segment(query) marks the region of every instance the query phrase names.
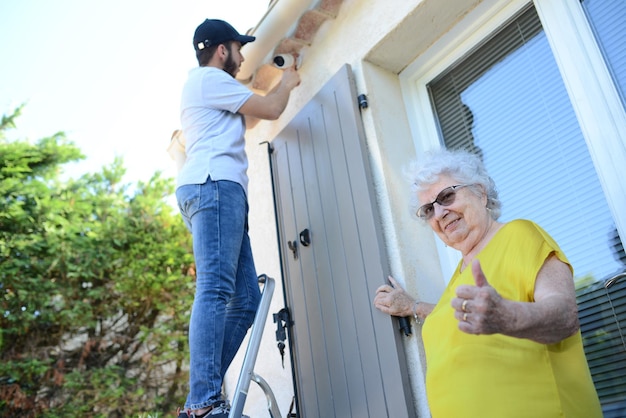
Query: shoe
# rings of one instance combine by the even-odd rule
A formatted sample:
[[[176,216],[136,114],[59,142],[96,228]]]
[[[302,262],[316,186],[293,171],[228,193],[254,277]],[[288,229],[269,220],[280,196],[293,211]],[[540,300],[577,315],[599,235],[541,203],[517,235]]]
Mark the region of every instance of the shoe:
[[[230,405],[226,402],[224,402],[213,407],[213,409],[206,414],[205,417],[208,418],[228,418],[228,417],[230,413]]]
[[[181,408],[177,408],[176,414],[177,412],[177,418],[190,418],[190,412],[184,409],[182,411]]]
[[[213,409],[209,411],[206,415],[202,416],[204,418],[228,418],[230,413],[231,407],[228,401],[224,401],[215,405],[214,405]],[[250,418],[246,415],[242,415],[242,418]],[[193,413],[190,418],[194,417]]]
[[[180,411],[180,408],[177,410],[178,416],[177,418],[228,418],[230,413],[231,408],[228,401],[223,401],[213,406],[211,410],[201,415],[197,415],[190,411],[185,411],[187,410]],[[250,418],[246,415],[242,415],[242,418]]]
[[[177,408],[177,418],[201,418],[214,416],[212,414],[213,410],[221,413],[221,411],[226,411],[225,417],[228,417],[230,410],[230,406],[224,406],[220,405],[218,408],[214,408],[210,411],[208,411],[201,415],[197,415],[190,410],[186,409],[181,410],[181,408]],[[216,416],[220,417],[223,415],[218,415]]]
[[[228,401],[223,401],[217,404],[214,404],[213,408],[204,416],[207,418],[228,418],[230,411],[230,405]]]

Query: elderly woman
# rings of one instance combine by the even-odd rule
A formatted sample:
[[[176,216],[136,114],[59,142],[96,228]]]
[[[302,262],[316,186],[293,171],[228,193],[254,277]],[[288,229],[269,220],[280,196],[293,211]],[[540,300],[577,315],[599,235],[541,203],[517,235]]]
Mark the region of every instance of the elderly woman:
[[[427,365],[426,386],[430,409],[434,418],[465,417],[560,417],[601,418],[602,413],[584,354],[578,319],[572,268],[559,246],[542,228],[529,220],[516,220],[506,223],[498,222],[501,206],[494,183],[476,155],[463,151],[442,150],[427,155],[410,171],[418,217],[427,222],[445,244],[460,251],[463,257],[437,305],[415,301],[390,277],[391,284],[377,288],[374,305],[384,313],[399,316],[413,315],[424,321],[422,333]]]

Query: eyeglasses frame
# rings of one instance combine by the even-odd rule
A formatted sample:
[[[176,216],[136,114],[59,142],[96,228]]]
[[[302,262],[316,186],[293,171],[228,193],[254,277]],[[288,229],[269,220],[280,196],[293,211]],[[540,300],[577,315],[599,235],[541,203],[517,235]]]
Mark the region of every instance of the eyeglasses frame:
[[[454,203],[456,196],[456,190],[461,188],[466,187],[472,186],[472,184],[459,184],[457,185],[449,186],[443,189],[437,194],[436,198],[433,202],[424,204],[418,208],[416,212],[416,216],[421,219],[427,221],[431,219],[434,214],[434,204],[437,203],[441,206],[448,206]],[[452,189],[455,197],[452,202],[443,205],[440,201],[441,194],[448,189]],[[433,213],[430,217],[424,216],[420,216],[420,212],[421,212],[430,205],[433,209]]]

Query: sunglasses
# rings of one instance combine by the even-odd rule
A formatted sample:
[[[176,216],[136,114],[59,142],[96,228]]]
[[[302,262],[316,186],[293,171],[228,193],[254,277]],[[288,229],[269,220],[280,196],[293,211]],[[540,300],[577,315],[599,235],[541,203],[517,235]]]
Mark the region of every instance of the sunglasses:
[[[464,187],[471,186],[468,184],[461,185],[456,185],[445,188],[438,194],[435,200],[431,203],[426,204],[422,206],[417,210],[416,215],[420,218],[424,220],[429,220],[433,217],[435,213],[434,204],[437,203],[442,206],[448,206],[454,203],[456,196],[457,192],[456,190]]]

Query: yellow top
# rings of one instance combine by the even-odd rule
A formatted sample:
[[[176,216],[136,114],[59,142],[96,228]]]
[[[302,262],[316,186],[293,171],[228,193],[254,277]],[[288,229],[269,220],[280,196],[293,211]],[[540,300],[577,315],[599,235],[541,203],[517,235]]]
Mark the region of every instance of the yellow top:
[[[460,263],[450,282],[432,313],[427,317],[422,331],[427,363],[426,385],[429,404],[433,418],[454,418],[458,417],[477,418],[548,418],[559,417],[602,418],[601,409],[584,354],[580,331],[559,343],[547,345],[524,339],[500,335],[470,335],[460,331],[450,303],[455,296],[455,288],[462,284],[475,284],[470,267],[460,272]],[[535,223],[524,220],[516,220],[504,225],[477,257],[488,281],[505,299],[532,302],[537,273],[549,255],[553,253],[564,262],[569,262],[554,240]]]

